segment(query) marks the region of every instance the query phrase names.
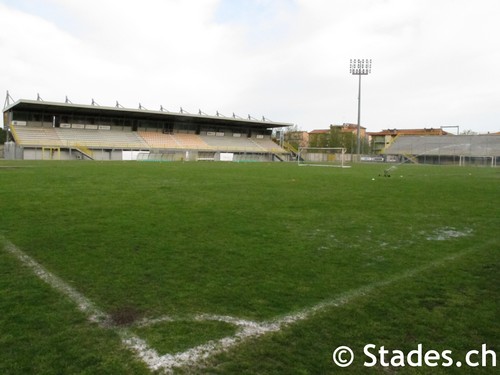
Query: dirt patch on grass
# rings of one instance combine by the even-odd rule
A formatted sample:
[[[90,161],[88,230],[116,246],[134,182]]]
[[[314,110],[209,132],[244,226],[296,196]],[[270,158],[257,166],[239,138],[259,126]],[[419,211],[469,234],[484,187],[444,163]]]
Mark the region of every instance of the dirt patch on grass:
[[[113,323],[118,326],[128,326],[134,323],[143,317],[142,311],[138,308],[134,306],[130,305],[126,305],[114,309],[110,312],[110,316]]]

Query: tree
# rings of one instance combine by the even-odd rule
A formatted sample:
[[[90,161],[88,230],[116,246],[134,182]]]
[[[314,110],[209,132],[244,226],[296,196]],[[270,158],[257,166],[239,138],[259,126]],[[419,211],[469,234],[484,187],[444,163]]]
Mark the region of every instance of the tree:
[[[337,126],[330,126],[330,130],[328,140],[328,147],[340,147],[345,148],[347,153],[353,153],[356,147],[356,134],[350,131],[342,131],[342,128]]]
[[[469,129],[470,130],[464,130],[459,134],[464,135],[477,135],[478,133]]]
[[[301,146],[302,147],[308,146],[308,141],[307,134],[304,130],[303,132],[297,124],[292,126],[288,127],[281,130],[284,134],[284,140],[293,147],[298,150]]]
[[[6,140],[7,132],[4,130],[6,129],[0,128],[0,144],[4,144]]]

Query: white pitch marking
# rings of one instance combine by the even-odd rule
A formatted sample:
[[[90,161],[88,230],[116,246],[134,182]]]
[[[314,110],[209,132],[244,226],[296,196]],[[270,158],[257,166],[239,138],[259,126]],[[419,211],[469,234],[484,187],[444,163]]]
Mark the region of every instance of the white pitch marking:
[[[292,314],[286,315],[276,319],[262,322],[258,322],[227,316],[204,314],[195,316],[190,320],[197,321],[220,321],[236,325],[241,329],[233,336],[211,341],[176,354],[167,354],[156,358],[158,369],[162,368],[169,373],[173,372],[175,368],[180,368],[188,366],[194,366],[203,367],[203,362],[213,356],[226,351],[252,338],[256,338],[266,334],[279,331],[285,327],[307,319],[317,313],[333,307],[338,307],[346,304],[354,299],[368,294],[374,290],[412,277],[424,271],[437,267],[454,260],[472,251],[468,250],[455,254],[414,269],[383,281],[377,282],[364,286],[343,294],[333,299],[319,303],[315,305]],[[177,321],[169,316],[156,320],[150,320],[150,322],[161,321]],[[185,318],[178,320],[189,320]]]
[[[353,290],[328,301],[322,302],[293,314],[286,315],[271,321],[257,322],[226,316],[203,314],[192,317],[191,321],[207,321],[212,320],[230,323],[240,327],[237,333],[233,336],[211,341],[176,354],[168,354],[161,356],[142,339],[125,328],[119,328],[112,325],[110,316],[96,308],[92,302],[56,276],[52,274],[31,258],[8,241],[3,240],[6,249],[34,271],[41,279],[73,300],[82,312],[86,313],[90,321],[97,322],[102,328],[115,328],[121,336],[123,345],[133,352],[153,371],[162,370],[167,373],[172,373],[175,368],[190,366],[202,366],[202,362],[215,355],[223,352],[251,338],[255,338],[270,333],[279,331],[285,327],[309,318],[313,315],[329,308],[341,306],[376,289],[410,278],[422,272],[442,265],[473,251],[467,250],[414,269],[383,281],[373,283]],[[144,319],[135,325],[141,327],[163,322],[170,322],[189,319],[175,319],[171,317],[166,316],[155,319]]]
[[[119,333],[122,340],[123,345],[137,354],[137,355],[151,370],[157,370],[160,357],[156,351],[148,346],[146,342],[125,328],[120,328],[113,324],[111,317],[99,309],[87,298],[75,289],[58,277],[50,272],[28,255],[22,251],[9,241],[0,236],[0,243],[3,243],[6,250],[15,257],[23,264],[32,270],[34,274],[53,288],[66,296],[77,305],[78,309],[85,314],[90,322],[97,323],[101,328],[114,329]]]
[[[77,305],[80,311],[87,315],[89,320],[98,324],[104,328],[110,327],[112,325],[112,321],[110,317],[98,308],[87,298],[65,282],[64,281],[47,270],[33,259],[10,242],[3,239],[5,249],[19,260],[26,266],[32,270],[35,275],[55,289],[65,295]]]

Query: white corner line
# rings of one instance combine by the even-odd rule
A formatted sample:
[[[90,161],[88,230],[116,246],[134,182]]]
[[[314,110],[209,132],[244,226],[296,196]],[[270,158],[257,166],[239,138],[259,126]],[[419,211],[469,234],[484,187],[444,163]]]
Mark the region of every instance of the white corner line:
[[[79,310],[86,315],[88,320],[93,323],[97,323],[100,328],[109,329],[114,329],[120,335],[123,345],[133,352],[152,370],[157,370],[160,362],[160,357],[156,351],[148,346],[146,342],[126,328],[121,328],[116,326],[109,315],[97,308],[93,302],[61,279],[46,269],[32,258],[14,245],[13,243],[0,236],[0,244],[3,244],[5,250],[16,258],[27,267],[40,279],[56,290],[64,295],[74,302]]]
[[[463,251],[426,264],[382,281],[375,282],[344,293],[334,298],[301,310],[295,313],[286,315],[267,321],[257,322],[224,315],[202,314],[180,319],[165,316],[154,319],[144,319],[136,323],[134,327],[145,327],[163,322],[188,321],[218,321],[236,325],[238,329],[235,335],[212,341],[191,348],[183,352],[172,354],[159,355],[157,351],[150,347],[147,342],[126,328],[114,325],[110,316],[99,309],[87,298],[64,281],[47,270],[33,259],[0,235],[0,244],[3,243],[5,250],[17,258],[23,264],[32,270],[35,275],[55,289],[66,296],[76,304],[79,310],[85,314],[90,322],[97,323],[101,328],[114,329],[119,335],[124,346],[133,352],[153,371],[161,370],[166,373],[172,373],[176,367],[195,366],[203,367],[203,362],[215,355],[222,353],[243,342],[266,334],[279,331],[285,327],[310,318],[315,314],[333,307],[338,307],[344,305],[357,298],[365,295],[375,290],[412,277],[420,273],[442,265],[470,253],[473,249]]]

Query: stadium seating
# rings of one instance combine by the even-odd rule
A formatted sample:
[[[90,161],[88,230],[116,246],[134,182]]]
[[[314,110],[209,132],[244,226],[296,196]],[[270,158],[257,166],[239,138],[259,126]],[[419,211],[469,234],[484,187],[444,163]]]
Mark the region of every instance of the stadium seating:
[[[500,144],[498,141],[498,136],[492,135],[444,135],[442,136],[400,136],[385,150],[384,154],[395,155],[455,155],[488,156],[488,157],[500,155]]]
[[[248,142],[246,138],[237,138],[210,136],[205,135],[200,137],[210,146],[214,148],[224,150],[231,149],[235,150],[247,148],[251,146]]]
[[[221,137],[215,136],[207,136],[200,136],[209,146],[222,151],[245,152],[255,152],[259,153],[266,152],[266,153],[271,152],[268,148],[258,143],[254,140],[245,136],[243,137],[235,137],[225,136]],[[273,143],[276,148],[279,147]]]
[[[179,144],[172,135],[155,132],[139,131],[138,133],[148,145],[152,148],[176,148],[180,146]]]
[[[177,133],[174,135],[172,135],[178,143],[182,145],[182,147],[190,149],[205,149],[209,148],[202,138],[198,135],[194,134]]]
[[[141,149],[145,149],[149,148],[146,142],[134,132],[129,131],[105,130],[72,129],[56,128],[55,130],[63,145],[73,146],[76,145],[81,145],[92,148],[97,148],[101,147],[106,148],[120,148]]]
[[[62,146],[62,143],[56,132],[54,128],[40,128],[21,126],[17,126],[11,125],[12,132],[14,136],[16,141],[19,145],[26,146],[45,146],[58,147]]]
[[[252,142],[268,152],[277,153],[286,153],[286,151],[274,142],[269,138],[260,139],[256,138],[257,139],[252,139]]]
[[[26,126],[12,126],[12,132],[18,144],[31,147],[48,147],[100,149],[120,149],[143,150],[165,149],[180,150],[195,150],[211,152],[226,152],[262,154],[280,154],[286,152],[271,140],[269,136],[262,138],[249,138],[245,135],[238,137],[230,135],[221,136],[213,135],[199,135],[191,133],[181,133],[167,134],[151,131],[133,131],[75,128],[32,127]]]
[[[155,132],[139,131],[138,133],[142,138],[149,146],[150,148],[165,149],[209,149],[208,145],[196,134],[186,134],[182,133],[170,134],[166,134]]]
[[[217,151],[240,152],[273,153],[283,153],[285,151],[268,138],[261,139],[249,138],[245,136],[241,137],[206,135],[198,135],[190,133],[183,133],[165,134],[158,132],[139,131],[138,133],[148,145],[150,148],[163,149],[210,150]]]

